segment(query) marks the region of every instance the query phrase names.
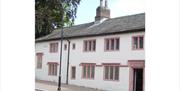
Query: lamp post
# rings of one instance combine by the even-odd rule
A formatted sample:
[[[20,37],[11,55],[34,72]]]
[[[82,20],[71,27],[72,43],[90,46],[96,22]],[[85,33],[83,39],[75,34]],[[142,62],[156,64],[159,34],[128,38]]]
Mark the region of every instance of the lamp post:
[[[60,60],[59,73],[58,80],[59,78],[58,83],[58,89],[56,90],[61,91],[61,67],[62,57],[62,53],[63,39],[63,30],[64,24],[62,23],[61,37],[61,41],[60,52]],[[64,19],[64,13],[63,11],[62,18],[62,22]],[[63,5],[63,3],[61,3],[62,8],[64,8]]]

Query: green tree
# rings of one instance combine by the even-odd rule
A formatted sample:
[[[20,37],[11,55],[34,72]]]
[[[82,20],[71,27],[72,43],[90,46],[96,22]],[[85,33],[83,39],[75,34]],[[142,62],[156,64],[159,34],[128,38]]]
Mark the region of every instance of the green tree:
[[[80,5],[80,0],[35,0],[35,38],[38,38],[46,35],[52,32],[54,29],[63,27],[64,25],[69,26],[73,24],[74,22],[75,17],[76,19],[76,14],[79,3]]]

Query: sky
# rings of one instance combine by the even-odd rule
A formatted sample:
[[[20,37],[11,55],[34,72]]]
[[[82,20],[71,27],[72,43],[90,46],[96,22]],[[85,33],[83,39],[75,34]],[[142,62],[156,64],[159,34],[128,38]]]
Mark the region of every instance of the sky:
[[[145,0],[108,0],[108,6],[111,11],[111,18],[112,18],[128,15],[140,13],[144,13],[145,11]],[[91,22],[93,22],[95,19],[96,12],[96,8],[100,5],[100,0],[81,0],[80,5],[78,7],[77,13],[76,17],[77,16],[75,20],[75,25]]]

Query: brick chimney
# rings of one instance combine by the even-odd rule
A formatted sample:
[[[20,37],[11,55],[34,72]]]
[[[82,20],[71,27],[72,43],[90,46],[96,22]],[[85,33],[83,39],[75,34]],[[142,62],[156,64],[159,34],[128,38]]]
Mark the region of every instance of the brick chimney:
[[[105,18],[106,19],[110,18],[110,9],[108,9],[108,5],[107,0],[105,0],[105,4],[104,5],[106,6],[103,6],[103,0],[100,0],[100,5],[101,6],[97,7],[96,12],[95,21],[99,21]]]

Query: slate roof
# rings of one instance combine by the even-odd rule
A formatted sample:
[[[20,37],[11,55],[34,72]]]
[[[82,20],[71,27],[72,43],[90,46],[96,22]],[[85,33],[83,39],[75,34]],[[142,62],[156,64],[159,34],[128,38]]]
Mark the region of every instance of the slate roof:
[[[139,13],[141,14],[130,15],[121,17],[113,18],[108,19],[100,23],[91,22],[89,23],[77,25],[70,27],[65,27],[64,30],[64,38],[77,38],[82,37],[95,36],[106,35],[113,34],[126,33],[130,32],[145,31],[145,13]],[[55,40],[60,39],[61,35],[60,32],[61,29],[56,29],[50,34],[46,36],[36,39],[36,42],[47,41],[51,40]]]

